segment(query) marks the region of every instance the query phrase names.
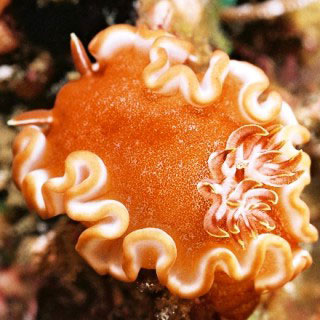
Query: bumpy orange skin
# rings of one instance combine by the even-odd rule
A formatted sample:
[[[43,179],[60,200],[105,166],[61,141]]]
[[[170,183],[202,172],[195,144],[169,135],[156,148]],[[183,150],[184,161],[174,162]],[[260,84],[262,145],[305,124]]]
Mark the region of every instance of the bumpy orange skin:
[[[154,93],[147,89],[141,79],[141,71],[148,63],[148,58],[133,50],[121,53],[103,72],[89,76],[85,76],[64,86],[57,98],[53,111],[54,121],[47,135],[48,149],[43,166],[49,169],[53,176],[63,175],[65,158],[72,152],[79,150],[88,150],[98,155],[105,162],[109,175],[108,198],[117,200],[125,204],[130,213],[130,223],[127,233],[141,228],[154,227],[163,229],[175,240],[181,261],[196,261],[201,255],[200,250],[221,241],[232,241],[213,238],[203,228],[203,218],[210,206],[210,202],[203,199],[197,190],[197,183],[204,177],[209,176],[207,161],[210,154],[217,149],[223,149],[229,134],[243,124],[240,113],[236,112],[237,99],[231,80],[225,83],[221,97],[215,102],[214,106],[199,110],[188,104],[180,95],[168,97]],[[258,301],[256,292],[255,297],[245,314],[251,313]],[[243,297],[234,301],[234,295],[231,310],[242,304]],[[254,292],[252,280],[247,283]],[[226,109],[225,100],[231,104]],[[234,243],[238,249],[242,250],[240,246]],[[214,306],[219,310],[219,303]],[[233,290],[231,285],[228,291]]]
[[[197,185],[206,178],[214,179],[208,165],[208,159],[213,152],[225,149],[229,136],[240,127],[248,125],[248,121],[239,105],[239,96],[244,84],[230,72],[223,81],[222,92],[211,104],[199,108],[188,103],[178,90],[169,96],[148,89],[142,73],[150,63],[150,55],[133,47],[124,47],[107,61],[99,61],[99,67],[95,68],[87,58],[82,59],[80,79],[66,84],[59,93],[52,112],[41,111],[35,113],[41,121],[31,114],[13,119],[12,123],[20,125],[35,124],[39,126],[25,129],[17,139],[15,149],[14,175],[30,206],[34,206],[45,218],[65,212],[72,218],[82,216],[75,219],[88,227],[99,225],[92,233],[80,238],[77,249],[100,274],[110,273],[124,281],[133,281],[140,267],[157,269],[159,280],[173,292],[189,299],[208,293],[207,298],[217,311],[231,319],[245,319],[252,311],[258,302],[259,296],[255,289],[267,289],[281,286],[311,264],[311,258],[298,247],[298,242],[289,230],[286,203],[274,203],[268,213],[275,223],[275,229],[261,228],[260,238],[252,237],[242,246],[230,236],[221,238],[207,232],[204,226],[204,217],[213,204],[201,195]],[[77,205],[71,209],[72,196],[64,196],[72,186],[61,187],[64,178],[71,180],[70,165],[67,169],[66,160],[72,154],[81,150],[92,153],[101,159],[108,172],[107,186],[100,186],[99,193],[81,200],[81,185],[73,194],[80,199]],[[81,212],[84,202],[102,202],[107,199],[116,200],[128,210],[128,228],[113,237],[100,232],[106,218],[106,224],[112,220],[101,211],[94,220],[88,221],[93,211]],[[156,229],[164,231],[177,248],[168,253],[170,266],[161,272],[158,263],[166,253],[159,243],[169,243]],[[140,240],[147,240],[141,245],[143,253],[133,250],[132,235],[136,230],[145,232]],[[37,168],[47,172],[46,183],[37,185],[37,178],[32,179],[32,172]],[[46,215],[49,203],[55,200],[56,193],[60,193],[60,209]],[[112,261],[117,254],[124,271],[116,272],[109,269],[108,261]],[[32,160],[32,155],[37,153],[36,145],[40,145],[45,140],[44,154]],[[24,138],[30,136],[38,139],[28,152]],[[87,254],[97,244],[95,261],[88,259]],[[307,210],[303,206],[302,222],[309,227]],[[308,178],[304,178],[296,192],[297,199]],[[255,282],[261,273],[272,282],[269,286],[266,280]],[[273,117],[266,125],[279,124],[280,118]],[[267,185],[269,189],[280,195],[282,189]],[[86,177],[86,171],[77,169],[83,177],[77,178],[83,181]],[[106,267],[100,268],[99,260],[107,260]],[[79,46],[78,66],[83,51]],[[138,262],[129,259],[131,251]],[[49,124],[47,129],[39,128],[44,123]],[[28,167],[28,158],[35,162]],[[42,204],[42,197],[45,192],[47,196]],[[174,282],[181,275],[183,280]],[[215,257],[210,260],[209,251]],[[80,184],[75,179],[71,184]],[[199,80],[204,75],[198,73]],[[55,189],[58,180],[60,187]],[[308,166],[306,158],[304,168]],[[54,195],[49,199],[50,191]]]
[[[227,82],[224,87],[222,96],[215,102],[214,106],[199,110],[187,104],[181,96],[166,97],[160,94],[156,94],[147,89],[141,79],[141,72],[148,62],[147,57],[132,50],[122,53],[113,60],[103,72],[82,78],[66,85],[58,95],[53,111],[54,121],[47,135],[48,149],[43,166],[50,169],[54,176],[63,175],[65,158],[72,152],[79,150],[88,150],[98,155],[104,162],[108,170],[109,176],[108,198],[118,200],[126,206],[130,213],[130,223],[128,231],[148,227],[161,228],[173,237],[181,254],[186,254],[186,259],[191,259],[194,254],[210,243],[217,242],[216,238],[210,237],[202,227],[204,214],[210,208],[210,203],[202,198],[196,187],[198,182],[209,175],[207,161],[209,156],[214,150],[224,148],[225,142],[232,131],[242,125],[241,116],[232,105],[237,103],[232,84]],[[225,105],[225,100],[229,101],[229,109]]]

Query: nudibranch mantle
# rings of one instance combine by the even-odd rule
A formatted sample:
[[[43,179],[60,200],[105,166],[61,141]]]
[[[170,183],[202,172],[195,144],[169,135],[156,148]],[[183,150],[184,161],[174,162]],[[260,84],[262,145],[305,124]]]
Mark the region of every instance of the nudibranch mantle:
[[[24,126],[14,143],[13,177],[30,207],[36,210],[42,218],[48,218],[65,213],[73,220],[81,222],[86,228],[78,239],[77,250],[99,274],[109,274],[123,281],[135,281],[141,268],[155,269],[160,282],[180,297],[195,298],[210,291],[217,272],[223,272],[233,279],[253,281],[256,290],[263,291],[279,287],[289,281],[312,263],[309,253],[299,247],[299,242],[314,242],[317,238],[317,231],[309,222],[309,209],[299,196],[309,179],[310,158],[305,153],[296,149],[294,145],[306,142],[309,137],[308,131],[298,124],[290,108],[276,92],[268,91],[269,81],[260,69],[247,63],[232,60],[222,51],[214,51],[206,72],[195,72],[197,60],[192,45],[163,31],[151,31],[145,28],[121,25],[108,28],[97,35],[88,48],[97,61],[92,64],[79,40],[73,34],[71,46],[76,66],[81,74],[80,79],[69,83],[60,91],[53,109],[28,112],[12,119],[8,124]]]

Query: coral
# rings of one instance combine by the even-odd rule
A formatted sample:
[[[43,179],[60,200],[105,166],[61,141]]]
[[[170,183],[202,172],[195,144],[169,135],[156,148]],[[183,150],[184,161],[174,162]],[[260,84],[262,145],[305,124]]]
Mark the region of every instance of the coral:
[[[295,11],[310,5],[318,1],[319,0],[267,0],[261,3],[249,4],[244,4],[237,7],[228,7],[223,10],[221,14],[221,18],[228,21],[246,22],[254,20],[263,19],[272,19],[282,15],[289,12]]]
[[[195,48],[203,60],[205,60],[210,57],[211,47],[218,48],[226,51],[230,51],[231,45],[227,37],[221,29],[219,15],[221,5],[219,1],[215,0],[190,0],[186,1],[176,0],[139,0],[138,7],[139,18],[136,24],[144,24],[154,30],[165,30],[176,35],[182,39],[186,39],[194,44]]]
[[[53,73],[53,63],[51,55],[47,51],[42,51],[34,58],[26,68],[19,68],[16,66],[12,75],[11,76],[6,89],[15,92],[17,96],[21,98],[26,100],[30,100],[36,97],[43,91],[45,87],[52,77]]]
[[[10,270],[0,270],[0,313],[1,319],[21,319],[25,317],[31,320],[36,319],[37,309],[37,305],[34,294],[34,290],[31,289],[31,286],[27,287],[21,278],[21,276],[17,270],[12,269]]]
[[[0,120],[0,133],[1,137],[0,142],[0,147],[1,151],[0,158],[0,190],[4,190],[7,186],[9,182],[10,174],[10,169],[9,169],[11,161],[12,161],[11,146],[15,133],[6,126],[5,123],[1,117]]]
[[[37,0],[37,4],[40,8],[50,4],[51,2],[56,3],[61,3],[66,2],[66,3],[70,2],[72,4],[78,4],[79,2],[79,0]]]
[[[18,38],[15,31],[13,31],[11,27],[6,20],[8,20],[4,17],[3,13],[6,8],[10,3],[12,1],[8,0],[1,0],[0,3],[0,51],[0,55],[3,55],[8,53],[14,50],[18,47],[19,43]]]

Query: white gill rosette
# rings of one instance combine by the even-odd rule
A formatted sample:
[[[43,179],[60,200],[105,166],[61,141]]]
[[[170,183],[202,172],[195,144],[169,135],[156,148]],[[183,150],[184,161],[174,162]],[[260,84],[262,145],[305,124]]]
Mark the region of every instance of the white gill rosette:
[[[213,203],[206,215],[204,221],[204,228],[211,236],[223,238],[234,237],[244,248],[245,244],[244,239],[249,235],[255,239],[260,232],[273,231],[276,227],[274,219],[269,215],[273,206],[277,204],[280,198],[275,190],[291,184],[299,179],[304,173],[301,163],[304,157],[301,150],[292,155],[287,155],[282,150],[286,143],[279,134],[283,128],[279,125],[272,126],[267,129],[257,125],[245,125],[234,131],[230,136],[226,144],[226,149],[212,153],[208,162],[211,178],[205,179],[198,184],[198,190],[205,198],[210,199]]]

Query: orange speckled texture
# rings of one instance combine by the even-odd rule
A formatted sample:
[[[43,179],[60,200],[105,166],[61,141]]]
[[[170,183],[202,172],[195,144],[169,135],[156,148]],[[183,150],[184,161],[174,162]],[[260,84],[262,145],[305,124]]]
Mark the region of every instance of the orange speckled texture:
[[[295,144],[307,140],[308,132],[298,125],[289,106],[282,104],[280,96],[271,92],[262,105],[257,101],[269,80],[256,67],[229,59],[226,54],[219,51],[213,52],[207,72],[198,75],[187,63],[193,61],[192,48],[160,32],[120,25],[105,30],[98,34],[88,48],[97,61],[92,65],[80,41],[73,35],[70,43],[75,64],[81,75],[80,79],[66,84],[59,93],[52,111],[43,110],[25,113],[9,121],[11,125],[26,125],[14,142],[13,178],[29,204],[45,219],[65,212],[71,219],[83,223],[87,228],[78,239],[76,250],[100,275],[109,274],[122,281],[135,281],[141,268],[155,269],[160,283],[166,286],[171,292],[184,298],[196,298],[206,294],[216,311],[231,319],[245,320],[257,303],[261,292],[281,287],[310,265],[312,261],[308,252],[298,247],[298,243],[315,241],[317,234],[309,223],[309,210],[299,197],[302,189],[308,182],[310,161],[307,155],[295,148]]]
[[[53,112],[54,122],[47,136],[48,146],[45,164],[55,176],[63,174],[65,159],[72,151],[87,150],[99,155],[106,165],[109,175],[109,189],[107,193],[108,198],[121,201],[128,209],[130,214],[130,222],[128,233],[133,230],[145,227],[155,227],[163,229],[173,237],[178,248],[183,245],[181,250],[190,253],[193,249],[203,247],[210,242],[222,241],[208,235],[203,228],[203,218],[210,206],[210,201],[204,200],[197,190],[196,185],[202,179],[209,176],[207,161],[210,154],[217,149],[223,149],[229,134],[244,123],[236,106],[238,91],[231,78],[226,80],[221,97],[212,106],[199,110],[189,104],[179,95],[168,97],[154,93],[146,88],[142,80],[142,70],[149,62],[148,57],[132,49],[124,51],[111,61],[102,72],[91,76],[84,76],[79,80],[67,84],[58,95]]]

